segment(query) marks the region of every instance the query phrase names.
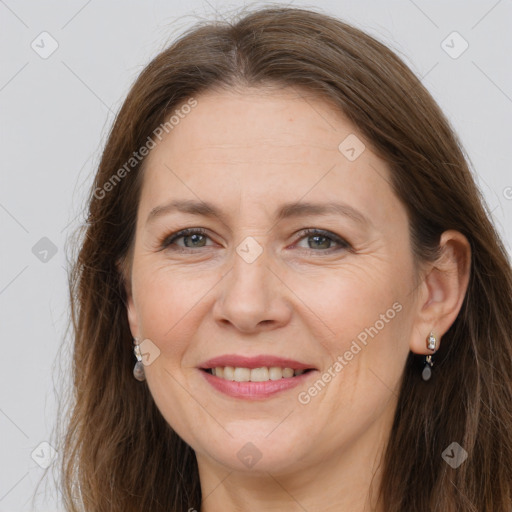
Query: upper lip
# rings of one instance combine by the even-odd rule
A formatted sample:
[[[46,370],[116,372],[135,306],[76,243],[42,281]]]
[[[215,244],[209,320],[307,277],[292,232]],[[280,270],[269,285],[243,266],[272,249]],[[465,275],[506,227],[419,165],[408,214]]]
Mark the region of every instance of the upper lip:
[[[314,369],[313,365],[304,363],[294,360],[271,355],[261,355],[250,357],[233,354],[227,354],[212,358],[200,364],[199,368],[204,369],[209,369],[217,367],[224,367],[228,366],[233,367],[249,368],[250,369],[264,367],[272,367],[291,368],[296,370],[301,369]]]

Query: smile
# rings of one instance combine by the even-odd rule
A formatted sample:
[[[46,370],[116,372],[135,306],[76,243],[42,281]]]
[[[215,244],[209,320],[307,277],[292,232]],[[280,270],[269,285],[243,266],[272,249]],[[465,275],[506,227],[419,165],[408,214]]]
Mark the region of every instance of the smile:
[[[304,369],[295,369],[287,367],[284,368],[275,366],[269,367],[249,368],[228,366],[222,367],[217,367],[204,370],[212,375],[228,381],[243,382],[257,382],[276,381],[285,378],[289,378],[301,375],[310,370]]]
[[[224,395],[234,398],[249,400],[264,400],[303,384],[311,375],[318,374],[318,370],[310,369],[294,370],[290,368],[270,367],[249,368],[241,367],[217,367],[210,369],[201,369],[200,372],[211,387]]]

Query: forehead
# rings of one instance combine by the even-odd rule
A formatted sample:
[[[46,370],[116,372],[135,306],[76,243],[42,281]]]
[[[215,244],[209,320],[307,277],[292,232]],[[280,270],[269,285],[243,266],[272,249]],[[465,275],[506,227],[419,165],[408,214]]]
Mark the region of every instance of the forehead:
[[[146,160],[141,206],[146,212],[157,204],[173,198],[186,199],[202,199],[223,204],[227,207],[235,201],[239,209],[240,200],[257,202],[269,209],[269,204],[282,200],[297,201],[307,197],[309,201],[323,201],[341,199],[367,211],[370,216],[381,216],[390,203],[396,200],[389,184],[389,170],[386,164],[372,152],[368,143],[353,124],[331,104],[313,94],[291,88],[281,89],[249,89],[238,91],[210,91],[195,97],[197,105],[181,116],[179,120],[150,153]]]
[[[325,152],[338,153],[338,145],[344,136],[354,132],[355,128],[342,115],[340,111],[336,112],[333,106],[311,93],[290,88],[279,89],[273,88],[249,88],[240,90],[207,91],[196,98],[197,106],[184,116],[166,137],[166,144],[177,158],[183,157],[184,152],[194,151],[194,155],[185,155],[189,158],[200,158],[203,154],[215,160],[228,156],[226,163],[235,165],[239,162],[229,161],[234,155],[259,156],[258,161],[272,163],[275,156],[284,156],[284,162],[302,161],[303,156],[313,160],[321,153],[325,157]]]

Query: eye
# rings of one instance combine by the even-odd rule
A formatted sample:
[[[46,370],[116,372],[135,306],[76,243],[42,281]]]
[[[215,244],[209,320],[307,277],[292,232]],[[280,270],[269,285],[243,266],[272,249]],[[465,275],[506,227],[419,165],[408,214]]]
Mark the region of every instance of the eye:
[[[300,232],[301,236],[300,240],[306,240],[308,245],[307,249],[316,252],[329,252],[347,249],[351,249],[351,245],[346,240],[331,232],[325,230],[314,228],[309,228]],[[333,247],[333,244],[337,244],[339,247]]]
[[[206,241],[208,237],[205,230],[201,228],[188,228],[177,232],[166,237],[160,244],[162,249],[170,248],[171,245],[178,247],[174,250],[199,248],[206,246]],[[183,240],[184,245],[176,244],[176,240],[184,239]]]

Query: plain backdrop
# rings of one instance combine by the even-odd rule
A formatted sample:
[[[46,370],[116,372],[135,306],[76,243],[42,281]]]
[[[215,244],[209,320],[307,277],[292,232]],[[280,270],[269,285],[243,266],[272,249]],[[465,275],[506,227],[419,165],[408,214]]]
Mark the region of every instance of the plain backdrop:
[[[56,420],[59,390],[69,384],[59,376],[66,373],[69,345],[64,334],[68,315],[66,239],[82,221],[85,194],[91,184],[109,128],[129,88],[143,67],[184,29],[200,19],[221,19],[243,5],[260,6],[269,4],[205,0],[105,1],[95,0],[49,1],[45,2],[0,0],[0,63],[1,161],[0,210],[1,236],[0,305],[1,372],[0,401],[0,512],[60,511],[58,491],[47,478],[34,493],[46,465],[55,470],[59,454],[52,453],[51,434]],[[468,0],[321,1],[305,3],[297,0],[287,4],[321,9],[359,27],[394,49],[422,80],[450,120],[466,150],[497,227],[511,253],[512,227],[512,120],[512,1]]]

